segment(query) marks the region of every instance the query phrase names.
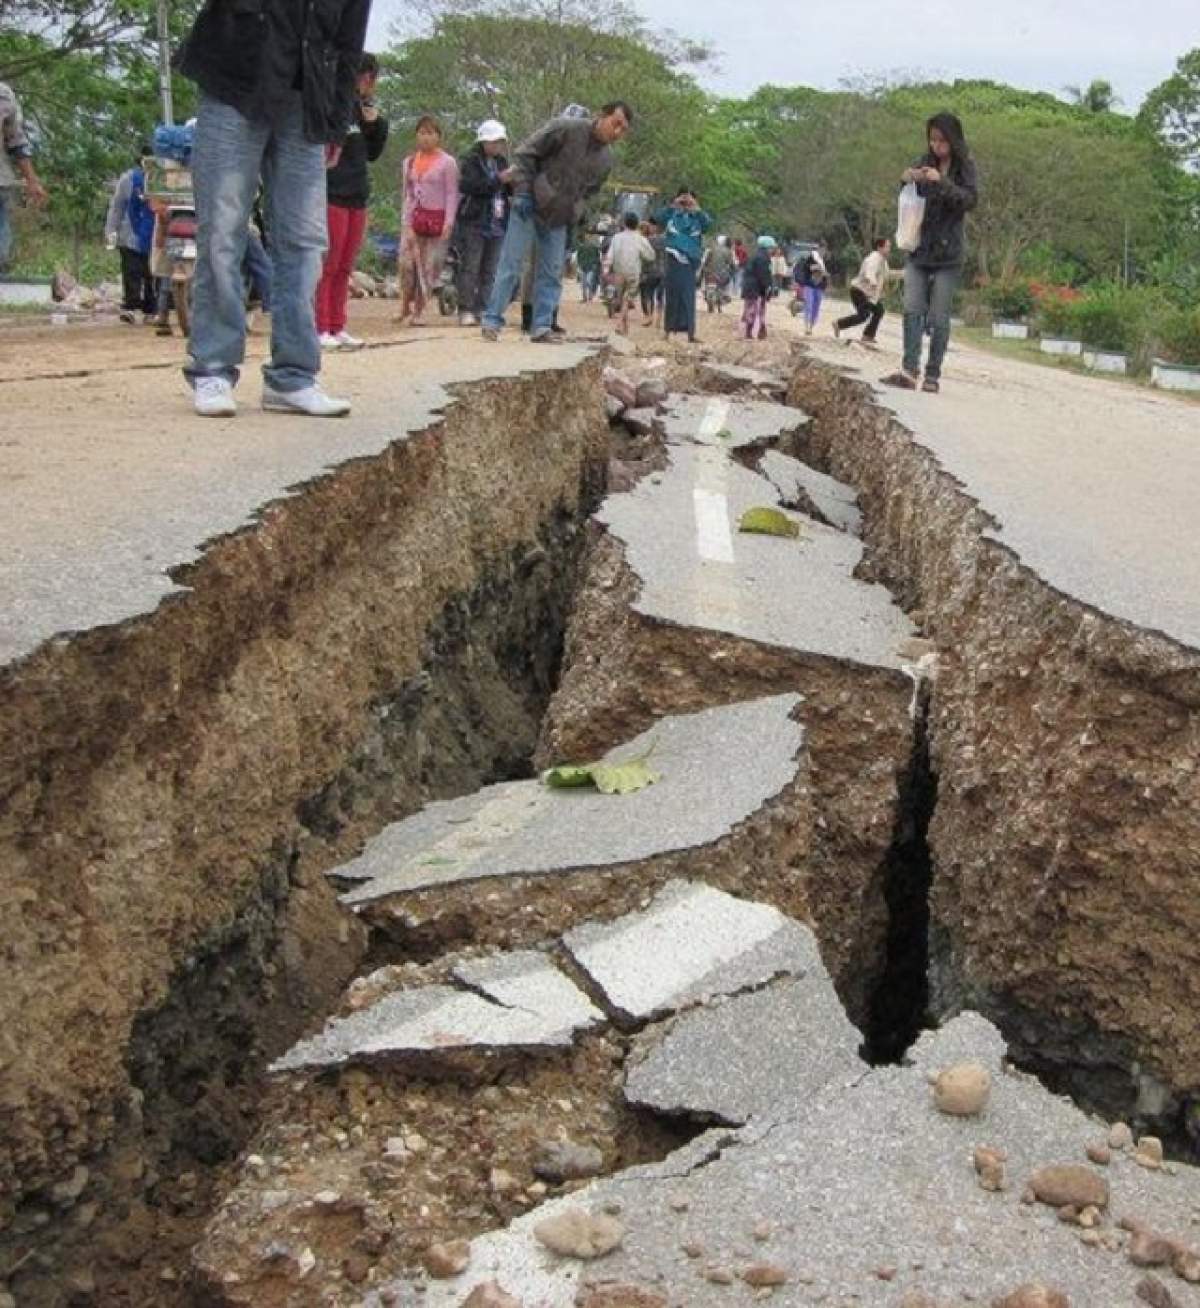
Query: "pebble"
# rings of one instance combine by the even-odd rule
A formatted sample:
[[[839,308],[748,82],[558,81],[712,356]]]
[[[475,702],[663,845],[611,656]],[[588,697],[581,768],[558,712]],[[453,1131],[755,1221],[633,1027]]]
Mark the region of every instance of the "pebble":
[[[673,1211],[678,1212],[687,1211],[690,1206],[690,1201],[687,1197],[680,1195],[675,1195],[670,1198],[668,1202],[669,1206]]]
[[[729,1268],[719,1265],[710,1265],[704,1269],[702,1274],[705,1280],[713,1284],[730,1285],[734,1283],[734,1275]]]
[[[1131,1129],[1125,1122],[1116,1122],[1111,1126],[1108,1136],[1108,1142],[1111,1148],[1118,1151],[1128,1149],[1133,1144],[1133,1137]]]
[[[50,1188],[50,1198],[56,1205],[68,1207],[74,1204],[80,1196],[88,1183],[90,1173],[87,1167],[82,1165],[77,1165],[68,1179],[57,1183]]]
[[[893,1265],[888,1265],[879,1267],[874,1270],[875,1277],[882,1281],[889,1282],[893,1280],[898,1273],[898,1268]]]
[[[545,1247],[562,1256],[584,1259],[599,1258],[611,1252],[623,1242],[625,1229],[616,1219],[604,1214],[593,1214],[581,1208],[568,1208],[552,1217],[543,1220],[534,1227],[534,1235]]]
[[[990,1094],[991,1078],[987,1068],[977,1062],[972,1061],[956,1064],[942,1070],[937,1076],[933,1084],[933,1097],[935,1106],[941,1113],[957,1116],[975,1116],[985,1109]]]
[[[604,1162],[602,1151],[594,1146],[576,1144],[570,1141],[544,1141],[539,1146],[539,1152],[532,1169],[535,1175],[548,1182],[557,1183],[596,1176],[603,1170]]]
[[[1175,1249],[1174,1242],[1135,1219],[1123,1219],[1121,1225],[1132,1234],[1126,1250],[1127,1257],[1135,1266],[1150,1267],[1167,1265],[1171,1262]]]
[[[753,1239],[758,1242],[764,1242],[770,1239],[772,1232],[772,1227],[770,1222],[764,1219],[760,1219],[751,1229],[751,1234]]]
[[[1091,1169],[1079,1164],[1065,1164],[1040,1168],[1030,1177],[1029,1185],[1038,1201],[1058,1208],[1069,1205],[1081,1209],[1088,1206],[1105,1209],[1109,1200],[1109,1189],[1107,1181]]]
[[[1164,1154],[1161,1139],[1151,1136],[1143,1136],[1138,1140],[1133,1160],[1139,1165],[1150,1170],[1157,1170],[1162,1167]]]
[[[1094,1164],[1105,1166],[1111,1162],[1112,1150],[1106,1142],[1092,1142],[1086,1146],[1086,1157]]]
[[[788,1277],[787,1270],[778,1264],[761,1262],[751,1264],[743,1268],[738,1274],[741,1280],[752,1287],[756,1288],[780,1286],[787,1283]]]
[[[975,1148],[973,1156],[974,1166],[980,1187],[987,1191],[999,1192],[1006,1188],[1005,1166],[1006,1156],[1003,1151],[991,1146],[982,1145]]]
[[[1040,1283],[1027,1283],[1004,1297],[993,1302],[992,1308],[1071,1308],[1070,1301],[1063,1292]]]
[[[461,1308],[523,1308],[523,1302],[508,1293],[494,1280],[476,1286],[462,1302]]]
[[[1178,1302],[1165,1284],[1152,1275],[1147,1275],[1138,1282],[1135,1288],[1135,1294],[1139,1299],[1155,1308],[1178,1308]]]
[[[1176,1275],[1187,1282],[1193,1284],[1200,1283],[1200,1256],[1192,1249],[1177,1242],[1175,1248],[1172,1259],[1172,1267]]]
[[[575,1300],[575,1308],[668,1308],[668,1298],[660,1292],[633,1284],[612,1283],[600,1285],[583,1286]]]
[[[462,1239],[443,1243],[434,1243],[427,1248],[422,1259],[423,1265],[430,1276],[436,1279],[448,1279],[459,1275],[464,1272],[469,1264],[471,1255],[471,1244],[466,1240]]]
[[[515,1193],[520,1187],[520,1183],[512,1173],[502,1168],[493,1168],[489,1175],[489,1186],[492,1192],[499,1195],[505,1195]]]
[[[705,1251],[703,1245],[697,1241],[690,1240],[684,1242],[680,1247],[687,1257],[693,1259],[698,1259],[702,1257]]]

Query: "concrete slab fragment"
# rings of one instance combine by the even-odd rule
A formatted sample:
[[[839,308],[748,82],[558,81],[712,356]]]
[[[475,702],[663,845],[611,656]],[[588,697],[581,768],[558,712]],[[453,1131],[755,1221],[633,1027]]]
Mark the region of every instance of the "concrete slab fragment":
[[[441,884],[517,874],[543,874],[638,861],[668,851],[700,846],[721,838],[795,779],[804,731],[791,717],[801,700],[797,695],[782,695],[668,718],[604,757],[611,760],[638,757],[653,746],[652,765],[662,778],[652,787],[623,796],[607,796],[590,789],[550,790],[537,781],[502,784],[457,800],[433,804],[412,817],[389,827],[369,842],[361,856],[331,873],[334,878],[362,882],[342,898],[354,906],[394,894]]]
[[[536,951],[526,950],[462,961],[453,968],[453,977],[469,988],[481,993],[496,1004],[546,1014],[556,1014],[576,1028],[604,1020],[604,1015],[577,986],[573,984],[547,956]]]
[[[866,665],[899,668],[899,647],[914,630],[884,587],[859,581],[854,575],[863,555],[860,542],[846,533],[791,514],[803,529],[799,540],[739,533],[736,526],[744,510],[755,506],[780,506],[782,496],[770,481],[730,460],[724,450],[673,444],[668,450],[670,463],[662,474],[644,480],[629,493],[607,498],[596,516],[625,547],[626,560],[642,583],[635,610],[647,616],[683,626],[707,628],[766,643]]]
[[[673,395],[667,403],[661,422],[665,438],[670,443],[686,443],[732,450],[762,442],[774,441],[800,432],[810,419],[800,410],[768,401],[732,398],[720,395]]]
[[[686,1115],[738,1124],[805,1099],[830,1083],[850,1081],[868,1071],[858,1052],[862,1037],[846,1016],[826,972],[817,964],[802,978],[790,979],[682,1014],[664,1035],[656,1032],[642,1059],[629,1065],[624,1093],[631,1104],[671,1115]]]
[[[646,910],[605,923],[586,923],[565,934],[563,944],[602,993],[607,1004],[619,1016],[633,1020],[648,1020],[718,995],[731,994],[782,975],[802,976],[821,966],[813,934],[769,905],[741,900],[704,884],[675,881],[664,887]]]
[[[787,391],[787,384],[782,378],[758,369],[732,364],[702,363],[697,367],[696,376],[698,384],[707,391],[730,394],[750,390],[755,390],[781,399]]]
[[[567,1308],[590,1270],[546,1254],[532,1237],[532,1226],[568,1204],[598,1210],[619,1202],[626,1235],[623,1245],[604,1262],[604,1279],[654,1287],[687,1308],[711,1308],[748,1295],[704,1279],[705,1269],[716,1264],[737,1272],[751,1262],[775,1262],[788,1274],[771,1299],[783,1308],[852,1302],[865,1308],[893,1308],[912,1293],[938,1303],[991,1303],[1026,1281],[1039,1280],[1063,1290],[1072,1304],[1132,1304],[1143,1272],[1121,1253],[1088,1247],[1051,1207],[1021,1205],[1016,1198],[1033,1169],[1051,1162],[1082,1161],[1084,1147],[1103,1127],[1029,1078],[1010,1072],[997,1077],[986,1119],[955,1119],[935,1112],[923,1070],[891,1066],[873,1071],[851,1086],[833,1086],[809,1102],[736,1133],[710,1133],[662,1163],[621,1173],[520,1219],[506,1231],[475,1240],[470,1272],[456,1282],[430,1286],[421,1300],[432,1308],[455,1306],[474,1282],[494,1276],[522,1302]],[[1155,1229],[1192,1239],[1191,1212],[1200,1199],[1200,1171],[1182,1165],[1173,1177],[1145,1171],[1120,1154],[1108,1170],[1115,1212],[1134,1214]],[[997,1194],[980,1188],[971,1163],[972,1148],[984,1142],[1006,1150],[1011,1189]],[[975,1040],[963,1026],[945,1044],[945,1052],[990,1061],[996,1037]],[[1193,1304],[1194,1290],[1167,1274],[1179,1304]],[[684,1243],[702,1246],[701,1258],[688,1258]]]
[[[798,459],[775,450],[767,450],[758,464],[758,471],[770,480],[780,493],[783,500],[790,503],[807,497],[829,524],[853,535],[861,535],[862,515],[858,507],[856,492],[852,487],[821,472]]]
[[[576,1032],[602,1020],[602,1014],[544,955],[526,951],[509,956],[460,965],[462,979],[485,994],[445,985],[391,992],[365,1009],[330,1021],[320,1034],[299,1043],[271,1066],[273,1073],[388,1057],[412,1057],[466,1050],[554,1049],[569,1046]]]

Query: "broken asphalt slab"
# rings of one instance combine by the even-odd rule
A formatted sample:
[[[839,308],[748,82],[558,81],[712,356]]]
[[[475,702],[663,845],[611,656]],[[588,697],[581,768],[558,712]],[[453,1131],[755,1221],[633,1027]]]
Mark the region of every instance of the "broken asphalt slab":
[[[705,885],[679,881],[666,885],[646,909],[608,922],[588,922],[568,932],[562,941],[577,966],[586,973],[611,1010],[625,1020],[642,1022],[707,1000],[764,984],[780,975],[801,975],[821,965],[813,933],[769,905],[741,900]]]
[[[811,467],[800,460],[776,450],[766,450],[758,461],[757,470],[776,487],[784,503],[805,510],[805,499],[815,508],[824,522],[852,535],[861,535],[862,519],[855,489]]]
[[[862,559],[862,545],[855,537],[791,513],[800,530],[798,539],[738,532],[738,523],[746,509],[780,506],[782,497],[772,481],[733,462],[722,448],[669,447],[669,467],[642,480],[630,493],[608,497],[595,516],[624,547],[626,561],[641,583],[635,611],[660,621],[723,632],[759,642],[862,664],[897,669],[903,664],[899,648],[913,633],[913,626],[883,586],[858,580],[854,574]]]
[[[1113,1200],[1098,1232],[1112,1239],[1111,1250],[1045,1205],[1021,1203],[1023,1185],[1036,1168],[1055,1163],[1085,1163],[1084,1149],[1107,1129],[1028,1077],[1002,1068],[997,1034],[972,1014],[920,1042],[917,1065],[875,1069],[850,1084],[831,1084],[813,1096],[802,1094],[742,1131],[711,1131],[656,1165],[628,1170],[554,1202],[473,1244],[468,1271],[452,1282],[422,1284],[420,1301],[432,1308],[457,1308],[474,1285],[493,1278],[521,1303],[546,1308],[572,1308],[582,1285],[593,1280],[655,1289],[670,1303],[703,1308],[742,1300],[728,1284],[753,1264],[772,1264],[783,1274],[771,1300],[784,1308],[852,1302],[865,1308],[895,1308],[907,1294],[923,1294],[936,1303],[989,1303],[1031,1280],[1060,1288],[1073,1304],[1130,1305],[1145,1270],[1128,1261],[1112,1221],[1127,1214],[1189,1242],[1192,1217],[1200,1198],[1200,1172],[1181,1166],[1172,1174],[1143,1170],[1119,1152],[1108,1169],[1092,1169],[1110,1182]],[[625,1231],[621,1247],[597,1263],[553,1256],[533,1235],[534,1226],[569,1208],[615,1212]],[[992,1069],[992,1096],[982,1116],[958,1119],[935,1111],[927,1073],[963,1058],[977,1059]],[[981,1189],[972,1164],[973,1149],[983,1143],[1006,1151],[1009,1188],[995,1193]],[[1196,1290],[1164,1271],[1177,1303],[1195,1308]],[[388,1288],[405,1302],[417,1283],[402,1282]],[[385,1300],[376,1291],[363,1298],[363,1308],[378,1308]]]
[[[459,964],[454,975],[467,989],[443,985],[393,991],[356,1012],[330,1020],[320,1034],[300,1042],[270,1067],[274,1073],[337,1066],[352,1061],[425,1056],[460,1050],[553,1050],[570,1046],[576,1033],[602,1020],[603,1015],[547,957],[529,950],[517,954]]]
[[[634,758],[652,751],[648,761],[661,780],[640,791],[615,797],[589,789],[553,789],[537,781],[502,784],[456,800],[432,804],[410,818],[390,826],[369,842],[361,856],[330,873],[334,878],[360,883],[342,897],[351,906],[431,886],[521,874],[547,874],[633,862],[719,840],[794,780],[804,742],[804,731],[792,718],[801,700],[795,695],[781,695],[663,719],[643,734],[605,756],[610,761]]]
[[[799,434],[810,420],[800,409],[768,401],[736,398],[719,395],[671,395],[664,406],[659,425],[668,443],[686,443],[732,450],[779,441]]]
[[[863,1038],[846,1016],[825,969],[816,958],[803,976],[790,975],[772,984],[690,1010],[664,1026],[647,1029],[627,1069],[625,1095],[633,1106],[665,1114],[739,1125],[803,1098],[833,1081],[850,1081],[868,1070],[857,1053]]]
[[[713,393],[735,394],[745,392],[759,392],[772,398],[782,400],[787,390],[787,382],[778,376],[759,369],[733,364],[724,364],[712,362],[701,362],[696,369],[696,383],[703,390]]]

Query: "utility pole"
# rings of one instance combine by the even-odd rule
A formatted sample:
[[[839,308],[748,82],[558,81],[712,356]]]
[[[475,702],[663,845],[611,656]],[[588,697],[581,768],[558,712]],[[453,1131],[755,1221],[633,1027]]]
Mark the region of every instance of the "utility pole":
[[[162,109],[162,118],[165,125],[173,126],[173,101],[171,77],[171,62],[169,28],[169,0],[157,0],[157,26],[159,77],[159,85]]]

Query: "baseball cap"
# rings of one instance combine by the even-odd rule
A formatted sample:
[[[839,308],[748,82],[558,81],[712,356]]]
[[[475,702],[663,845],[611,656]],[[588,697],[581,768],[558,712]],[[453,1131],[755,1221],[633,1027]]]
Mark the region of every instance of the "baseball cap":
[[[481,123],[478,129],[476,138],[477,142],[495,142],[507,139],[507,132],[503,124],[497,120],[491,119]]]

